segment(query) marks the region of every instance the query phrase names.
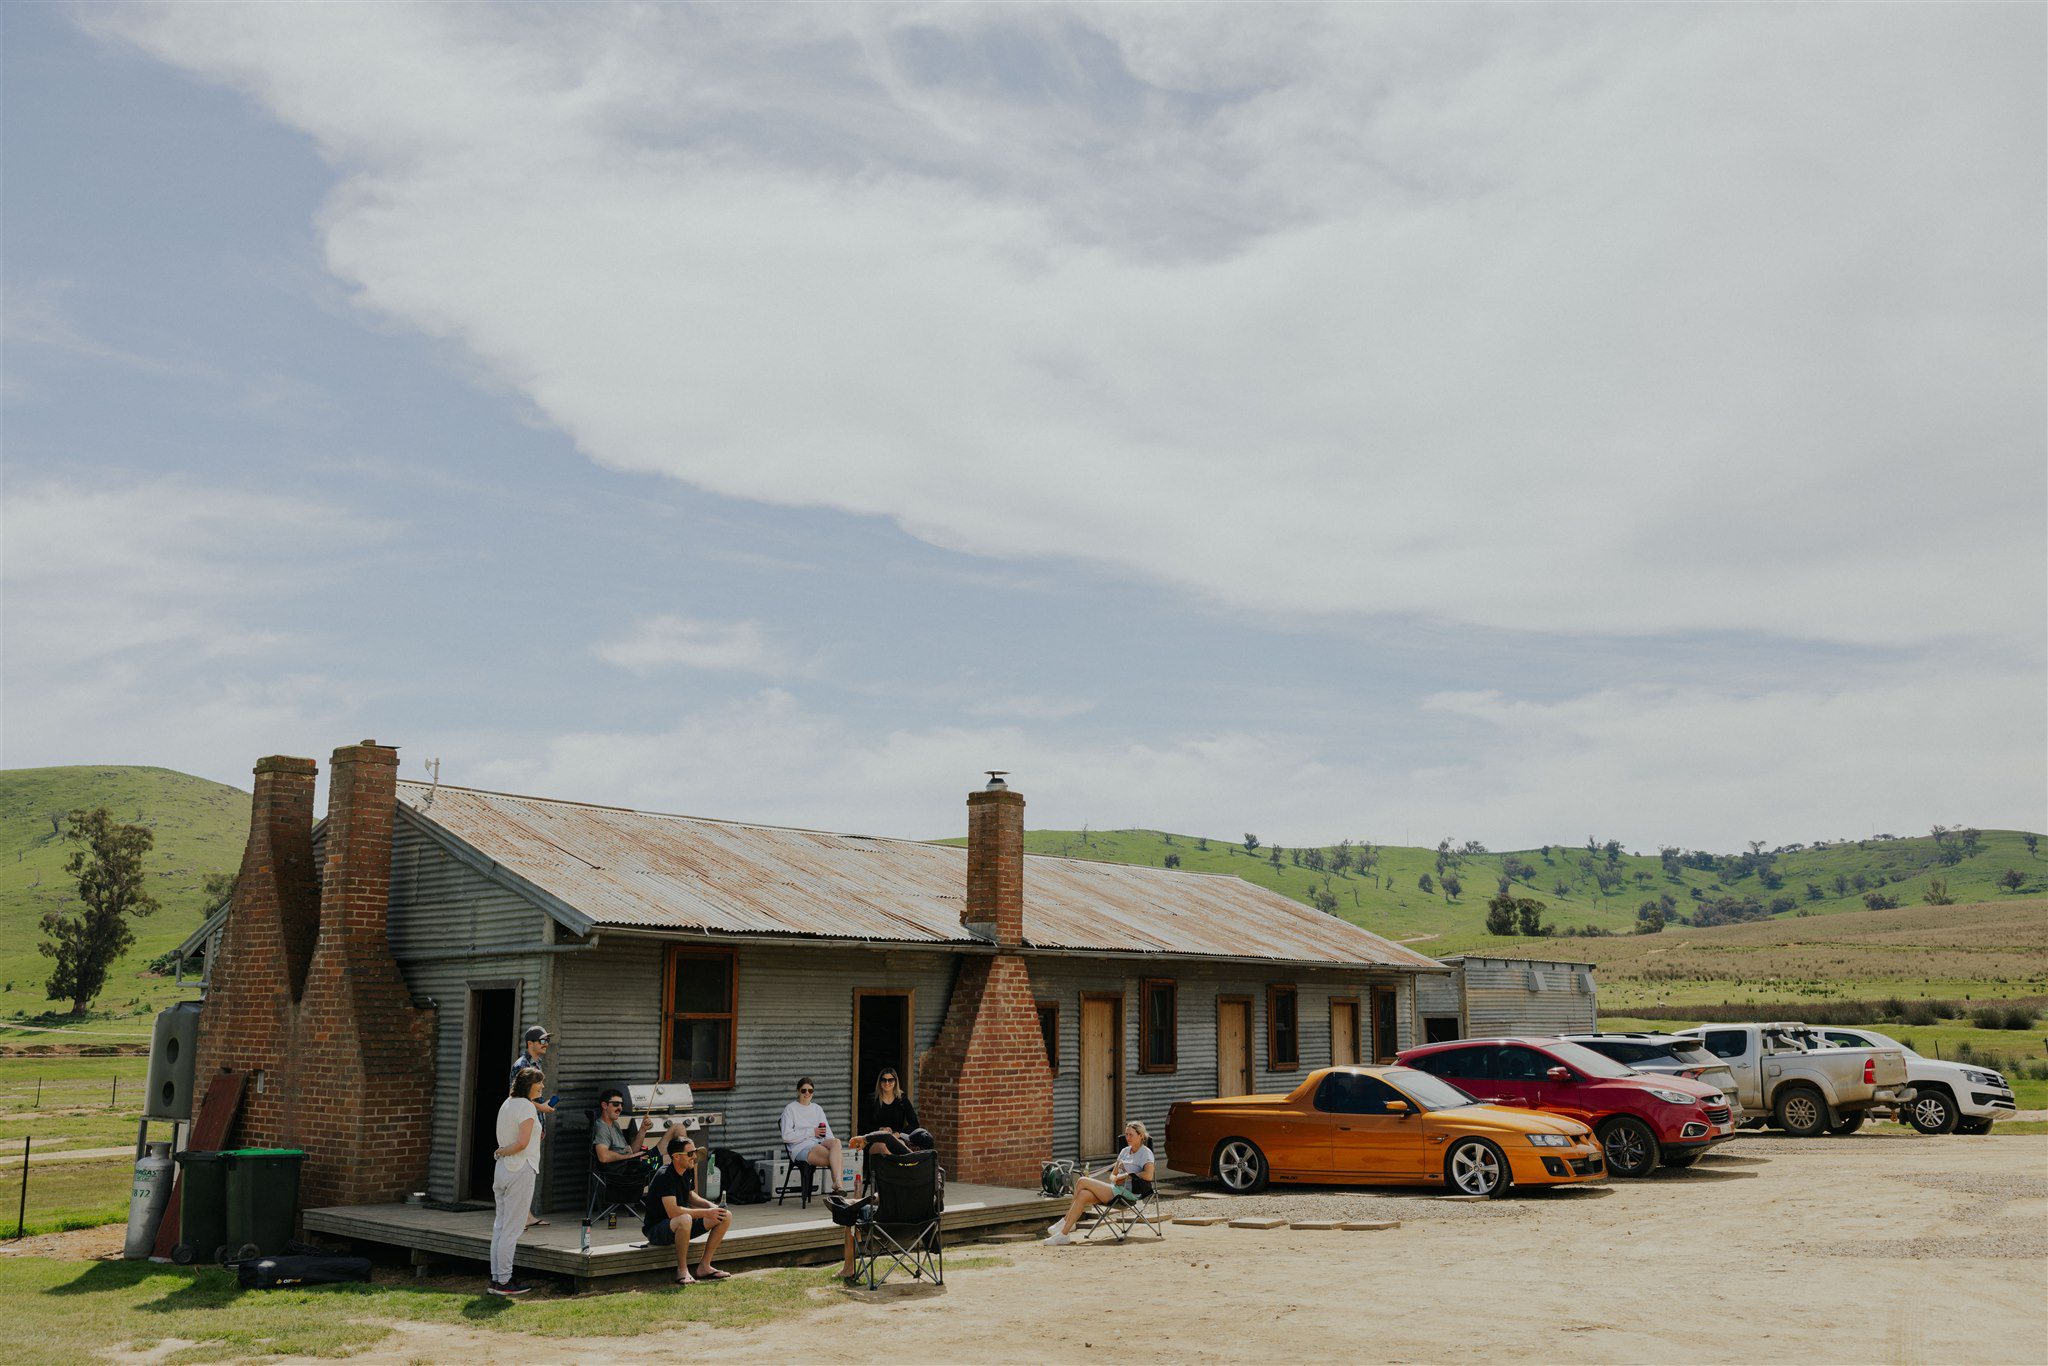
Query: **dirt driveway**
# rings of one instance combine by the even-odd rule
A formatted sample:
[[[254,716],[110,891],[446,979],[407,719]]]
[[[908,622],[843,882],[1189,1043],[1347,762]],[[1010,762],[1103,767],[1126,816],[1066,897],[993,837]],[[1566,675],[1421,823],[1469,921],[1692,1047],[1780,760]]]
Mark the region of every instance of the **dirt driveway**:
[[[1928,1139],[1864,1135],[1815,1141],[1744,1137],[1688,1172],[1666,1172],[1648,1181],[1463,1206],[1431,1195],[1361,1197],[1366,1218],[1409,1207],[1402,1228],[1381,1233],[1172,1227],[1164,1243],[1010,1249],[1010,1266],[962,1273],[941,1291],[828,1292],[829,1307],[746,1332],[547,1342],[441,1328],[404,1328],[368,1359],[605,1361],[703,1357],[806,1362],[1242,1360],[1717,1362],[2036,1362],[2048,1360],[2048,1137]],[[1181,1204],[1246,1212],[1312,1202],[1319,1217],[1342,1195],[1320,1192]]]

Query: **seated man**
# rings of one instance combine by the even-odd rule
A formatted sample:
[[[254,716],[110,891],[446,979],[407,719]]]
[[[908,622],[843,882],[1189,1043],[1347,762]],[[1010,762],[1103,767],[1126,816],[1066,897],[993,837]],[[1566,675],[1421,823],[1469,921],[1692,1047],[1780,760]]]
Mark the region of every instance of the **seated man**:
[[[622,1128],[624,1096],[618,1088],[607,1088],[601,1097],[592,1131],[593,1153],[606,1187],[616,1192],[637,1195],[648,1174],[646,1125],[635,1119]]]
[[[781,1116],[780,1131],[792,1162],[821,1168],[828,1179],[828,1191],[835,1193],[842,1192],[843,1150],[841,1142],[833,1133],[823,1108],[815,1102],[815,1086],[808,1076],[798,1082],[797,1098],[786,1106]]]
[[[696,1189],[696,1144],[679,1130],[672,1135],[666,1147],[666,1163],[648,1185],[643,1230],[651,1244],[675,1246],[677,1253],[677,1285],[687,1285],[702,1280],[729,1280],[731,1273],[713,1267],[713,1258],[731,1223],[731,1212],[700,1196]],[[701,1223],[707,1242],[693,1276],[689,1268],[688,1245]]]

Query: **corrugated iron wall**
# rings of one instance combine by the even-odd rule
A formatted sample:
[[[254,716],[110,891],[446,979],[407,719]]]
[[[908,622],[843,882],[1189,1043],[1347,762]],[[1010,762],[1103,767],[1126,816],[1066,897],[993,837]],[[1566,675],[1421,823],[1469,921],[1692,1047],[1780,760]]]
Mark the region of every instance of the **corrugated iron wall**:
[[[1123,1001],[1124,1114],[1144,1122],[1161,1147],[1168,1110],[1176,1101],[1208,1098],[1217,1095],[1217,1006],[1220,996],[1250,997],[1254,1086],[1260,1092],[1290,1092],[1309,1071],[1329,1065],[1332,1056],[1330,1002],[1333,997],[1356,997],[1360,1002],[1361,1050],[1371,1049],[1371,988],[1376,985],[1395,988],[1400,1048],[1415,1042],[1412,977],[1335,971],[1273,972],[1231,965],[1172,962],[1153,964],[1027,955],[1036,999],[1058,1004],[1060,1067],[1054,1078],[1054,1142],[1057,1156],[1096,1158],[1107,1154],[1078,1153],[1080,1016],[1083,994],[1117,994]],[[1177,1066],[1173,1072],[1144,1073],[1139,1070],[1139,988],[1147,977],[1167,977],[1177,982]],[[1272,1071],[1267,1065],[1267,985],[1296,986],[1300,1066],[1292,1071]]]
[[[393,953],[414,996],[437,1002],[435,1053],[436,1080],[428,1190],[440,1198],[455,1199],[459,1160],[465,1144],[459,1122],[467,1085],[465,1041],[470,986],[512,987],[520,992],[521,1026],[537,1019],[545,962],[531,947],[542,942],[546,917],[528,902],[447,855],[402,817],[394,827],[392,897],[389,931]],[[480,1041],[507,1074],[519,1044],[516,1038]]]
[[[1485,1037],[1499,1035],[1586,1032],[1596,1028],[1597,1004],[1589,970],[1574,965],[1513,960],[1466,958],[1463,964],[1467,1037]]]

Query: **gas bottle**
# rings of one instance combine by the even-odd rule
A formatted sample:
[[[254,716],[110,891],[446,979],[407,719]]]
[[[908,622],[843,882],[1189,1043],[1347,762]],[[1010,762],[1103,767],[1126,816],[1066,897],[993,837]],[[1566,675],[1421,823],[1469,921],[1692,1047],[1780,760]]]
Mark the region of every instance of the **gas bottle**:
[[[131,1260],[149,1258],[154,1247],[157,1230],[171,1194],[173,1165],[170,1142],[150,1142],[134,1167],[128,1223],[123,1256]]]

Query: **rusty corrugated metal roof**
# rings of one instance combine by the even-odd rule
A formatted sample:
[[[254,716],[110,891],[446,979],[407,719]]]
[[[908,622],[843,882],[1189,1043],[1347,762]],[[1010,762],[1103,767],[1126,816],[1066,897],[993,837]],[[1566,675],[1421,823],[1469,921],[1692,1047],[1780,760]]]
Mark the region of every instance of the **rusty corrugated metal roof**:
[[[977,942],[961,928],[967,851],[951,846],[663,814],[401,781],[398,800],[432,825],[602,926],[939,944]],[[1038,949],[1165,954],[1440,969],[1435,960],[1236,877],[1027,855],[1024,880],[1025,943]]]

